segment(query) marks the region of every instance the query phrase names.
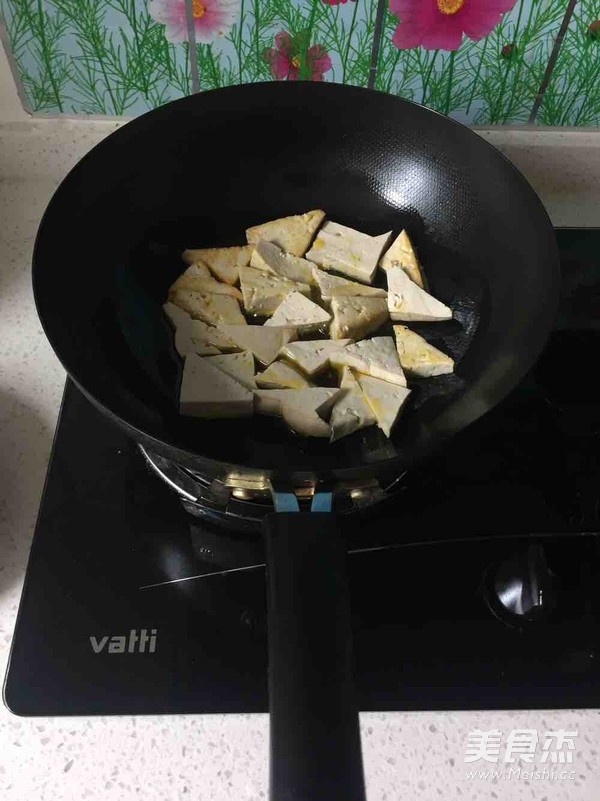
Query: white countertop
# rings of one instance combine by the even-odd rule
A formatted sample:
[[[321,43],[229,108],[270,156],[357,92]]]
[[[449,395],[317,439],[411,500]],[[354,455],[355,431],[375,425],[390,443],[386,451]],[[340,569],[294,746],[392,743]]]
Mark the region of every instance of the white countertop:
[[[45,339],[35,313],[30,286],[30,258],[37,225],[51,193],[71,164],[119,123],[108,121],[46,121],[0,124],[0,591],[0,674],[4,673],[31,539],[64,381],[64,373]],[[0,797],[3,801],[126,800],[141,797],[144,801],[193,798],[220,801],[258,801],[267,797],[268,717],[259,715],[25,719],[14,717],[0,707]],[[369,801],[484,799],[552,801],[597,801],[600,796],[598,752],[600,745],[600,715],[591,711],[390,714],[361,714],[364,757]],[[509,130],[482,134],[501,147],[523,169],[541,195],[556,225],[600,225],[600,206],[596,200],[600,186],[600,133],[534,133]],[[507,775],[510,765],[464,764],[467,736],[474,728],[502,730],[505,739],[513,729],[579,730],[572,765],[555,766],[573,771],[572,778],[519,778]],[[467,769],[505,768],[505,777],[469,779]],[[535,763],[522,768],[543,770],[538,749]]]

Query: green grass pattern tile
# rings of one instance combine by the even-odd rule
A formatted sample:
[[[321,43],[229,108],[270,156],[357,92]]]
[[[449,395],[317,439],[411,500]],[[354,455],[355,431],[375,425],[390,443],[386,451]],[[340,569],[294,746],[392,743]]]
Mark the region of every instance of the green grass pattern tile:
[[[567,0],[518,0],[484,39],[473,41],[465,36],[457,50],[397,49],[391,41],[400,20],[389,12],[386,17],[375,87],[379,89],[409,98],[468,123],[481,125],[526,122],[541,83],[556,36],[567,7]],[[415,0],[415,4],[425,2],[431,0]]]
[[[600,3],[596,0],[579,0],[576,6],[564,39],[537,117],[537,122],[544,125],[563,126],[600,126]]]

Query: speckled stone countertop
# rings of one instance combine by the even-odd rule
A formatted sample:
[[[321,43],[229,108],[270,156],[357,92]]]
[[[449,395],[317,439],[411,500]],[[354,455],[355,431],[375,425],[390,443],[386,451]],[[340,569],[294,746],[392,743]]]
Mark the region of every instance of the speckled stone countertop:
[[[0,671],[3,675],[65,376],[38,324],[30,288],[30,259],[37,224],[53,189],[71,166],[119,122],[63,121],[14,122],[0,127]],[[146,801],[193,798],[205,801],[258,801],[267,797],[267,755],[268,721],[266,716],[179,716],[173,717],[58,719],[19,719],[0,707],[0,797],[3,801],[126,800],[140,797]],[[362,714],[361,721],[369,801],[484,799],[555,801],[597,801],[600,796],[600,714],[591,710],[570,712],[420,713]],[[516,162],[539,191],[556,225],[600,225],[600,133],[536,133],[508,130],[482,133]],[[464,763],[467,735],[474,729],[500,729],[506,736],[512,729],[578,730],[570,778],[513,776],[469,778],[467,770],[510,766]],[[543,770],[538,750],[534,769]]]

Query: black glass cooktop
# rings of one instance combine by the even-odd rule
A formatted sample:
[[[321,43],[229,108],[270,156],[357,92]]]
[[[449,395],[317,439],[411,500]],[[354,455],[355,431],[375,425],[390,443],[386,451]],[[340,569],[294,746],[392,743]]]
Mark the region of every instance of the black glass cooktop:
[[[600,347],[600,230],[562,230],[558,232],[563,268],[563,300],[549,344],[534,370],[502,405],[453,440],[443,453],[405,477],[395,498],[347,520],[357,675],[362,710],[600,707],[600,539],[600,385],[595,375]],[[5,701],[13,712],[24,715],[267,711],[264,566],[260,537],[221,530],[186,513],[174,492],[149,470],[135,445],[108,421],[68,382],[29,562],[5,687]]]

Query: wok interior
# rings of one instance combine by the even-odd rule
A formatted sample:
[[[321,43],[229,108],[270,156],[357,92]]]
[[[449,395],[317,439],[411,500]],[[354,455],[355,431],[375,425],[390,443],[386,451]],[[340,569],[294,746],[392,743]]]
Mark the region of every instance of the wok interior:
[[[528,367],[544,338],[556,258],[552,232],[542,206],[520,175],[494,150],[463,127],[422,108],[385,95],[342,86],[261,84],[211,92],[173,103],[133,121],[92,151],[73,171],[58,190],[43,220],[35,250],[34,283],[39,312],[49,337],[68,371],[87,394],[143,436],[166,444],[186,457],[266,469],[339,471],[365,468],[391,459],[407,461],[438,438],[471,421],[501,398]],[[325,209],[329,218],[374,235],[407,227],[416,245],[433,294],[453,308],[456,319],[450,323],[410,325],[457,359],[456,374],[416,383],[410,405],[389,441],[377,428],[366,429],[336,443],[298,437],[273,418],[215,421],[180,418],[177,397],[180,368],[161,309],[169,285],[184,267],[179,257],[183,248],[243,244],[246,226],[319,207]]]

